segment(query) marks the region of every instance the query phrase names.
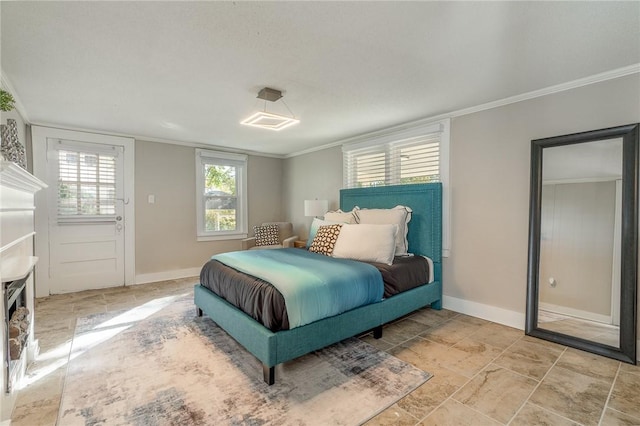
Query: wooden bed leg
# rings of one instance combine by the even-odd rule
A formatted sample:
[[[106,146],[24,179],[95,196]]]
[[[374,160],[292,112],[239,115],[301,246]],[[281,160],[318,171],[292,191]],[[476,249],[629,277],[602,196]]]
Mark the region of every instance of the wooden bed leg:
[[[198,317],[202,317],[203,315],[203,310],[196,306],[196,313]]]
[[[373,336],[375,339],[379,339],[382,337],[383,333],[383,326],[382,325],[375,327],[373,330]]]
[[[441,299],[435,302],[431,303],[430,307],[433,309],[437,310],[441,310],[442,308],[442,301]]]
[[[264,364],[263,365],[263,373],[264,381],[270,386],[274,384],[275,382],[275,366],[269,367]]]

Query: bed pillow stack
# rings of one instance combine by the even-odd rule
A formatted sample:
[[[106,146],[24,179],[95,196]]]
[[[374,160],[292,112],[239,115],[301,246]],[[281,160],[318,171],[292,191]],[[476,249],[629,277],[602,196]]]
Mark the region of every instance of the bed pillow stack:
[[[411,219],[412,209],[406,206],[399,205],[391,209],[361,209],[357,207],[354,209],[358,224],[394,224],[398,226],[398,231],[395,242],[395,256],[402,256],[408,254],[408,242],[407,238],[408,230],[408,225]]]
[[[355,209],[349,212],[345,212],[339,209],[338,210],[326,212],[324,216],[324,220],[316,218],[315,217],[310,228],[309,236],[307,240],[307,248],[309,248],[313,241],[320,226],[327,225],[347,223],[348,224],[357,224],[357,219],[355,215]]]
[[[394,260],[396,235],[398,231],[397,225],[393,224],[334,224],[319,226],[312,243],[309,247],[309,251],[337,258],[383,263],[391,266]]]
[[[325,220],[313,219],[307,244],[310,251],[340,258],[383,263],[392,265],[394,256],[408,256],[408,225],[411,219],[412,209],[406,206],[399,205],[390,209],[361,209],[357,206],[350,212],[344,212],[340,210],[325,213]]]

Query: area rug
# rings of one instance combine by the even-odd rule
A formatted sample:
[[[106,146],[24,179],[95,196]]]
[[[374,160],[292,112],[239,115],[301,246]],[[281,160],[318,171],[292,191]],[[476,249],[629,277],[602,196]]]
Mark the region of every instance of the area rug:
[[[58,425],[347,425],[361,424],[393,404],[429,379],[430,375],[356,338],[352,338],[278,366],[276,370],[276,384],[269,386],[263,383],[261,363],[207,317],[197,318],[191,295],[158,299],[121,314],[101,314],[79,319],[76,326],[58,419]]]

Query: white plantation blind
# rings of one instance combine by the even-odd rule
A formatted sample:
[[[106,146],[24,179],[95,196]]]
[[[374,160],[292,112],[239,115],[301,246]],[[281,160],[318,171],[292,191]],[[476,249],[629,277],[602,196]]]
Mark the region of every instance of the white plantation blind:
[[[72,221],[115,220],[116,210],[116,172],[118,151],[114,150],[107,150],[93,151],[62,144],[57,147],[58,180],[57,209],[58,222]]]
[[[409,132],[403,132],[393,133],[361,143],[345,145],[343,149],[343,168],[346,188],[392,185],[418,183],[436,182],[441,181],[441,144],[444,127],[438,124],[423,128],[413,129]]]
[[[442,182],[443,226],[443,256],[449,256],[450,246],[449,165],[450,118],[426,124],[416,123],[383,130],[354,138],[347,144],[343,144],[343,187],[350,188],[435,182]]]

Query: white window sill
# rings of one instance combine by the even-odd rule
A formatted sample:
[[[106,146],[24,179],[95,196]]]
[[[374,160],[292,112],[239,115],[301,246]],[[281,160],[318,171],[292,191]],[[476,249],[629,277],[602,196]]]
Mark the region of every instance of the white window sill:
[[[244,233],[241,234],[232,234],[210,235],[197,235],[197,241],[213,241],[234,240],[243,239],[247,238],[248,234]]]

